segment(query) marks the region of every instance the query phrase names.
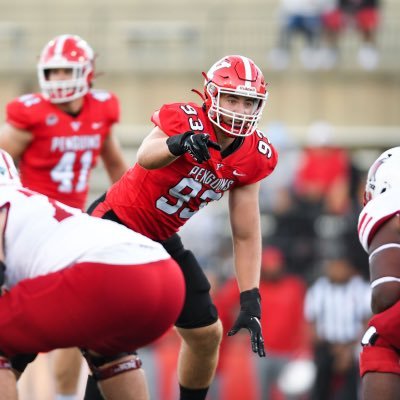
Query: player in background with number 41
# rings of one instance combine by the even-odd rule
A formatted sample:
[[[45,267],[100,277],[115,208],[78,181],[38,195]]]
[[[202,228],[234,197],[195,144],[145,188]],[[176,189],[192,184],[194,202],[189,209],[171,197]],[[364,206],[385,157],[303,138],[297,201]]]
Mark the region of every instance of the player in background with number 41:
[[[252,350],[261,357],[265,356],[263,339],[260,325],[261,311],[259,288],[261,261],[261,237],[259,203],[259,182],[273,171],[277,162],[277,153],[265,135],[257,129],[267,97],[267,88],[262,72],[249,58],[236,55],[225,57],[214,64],[205,76],[204,91],[203,104],[187,103],[166,104],[153,114],[152,121],[155,126],[139,147],[137,162],[105,195],[90,207],[89,212],[95,216],[112,219],[161,243],[180,266],[185,277],[187,291],[184,308],[176,323],[177,329],[183,340],[179,356],[178,373],[181,400],[204,400],[214,376],[222,333],[222,329],[218,314],[209,294],[210,284],[192,252],[184,248],[177,232],[195,213],[212,201],[218,200],[229,190],[229,207],[235,259],[235,267],[240,297],[240,314],[228,335],[233,335],[243,327],[250,332]],[[203,236],[207,241],[207,231]]]
[[[106,91],[91,89],[94,76],[94,52],[87,42],[75,35],[60,35],[46,44],[41,53],[37,67],[41,93],[23,95],[8,103],[6,110],[6,122],[0,129],[0,147],[8,152],[18,164],[22,183],[26,187],[73,207],[84,210],[87,198],[89,177],[100,155],[112,182],[117,181],[128,168],[116,139],[112,134],[111,128],[119,119],[119,101],[114,95]],[[56,391],[64,396],[76,390],[79,368],[71,365],[80,366],[81,358],[79,351],[62,350],[57,356],[55,363],[55,374],[57,378]],[[76,398],[71,395],[69,399]]]
[[[119,103],[117,98],[107,91],[91,89],[94,76],[94,52],[87,42],[75,35],[61,35],[50,41],[42,51],[37,68],[41,93],[23,95],[8,103],[6,111],[6,122],[0,131],[0,147],[8,152],[18,163],[21,179],[24,186],[53,198],[75,208],[85,209],[87,197],[90,173],[100,156],[112,181],[117,181],[128,168],[115,137],[111,134],[111,126],[119,120]]]

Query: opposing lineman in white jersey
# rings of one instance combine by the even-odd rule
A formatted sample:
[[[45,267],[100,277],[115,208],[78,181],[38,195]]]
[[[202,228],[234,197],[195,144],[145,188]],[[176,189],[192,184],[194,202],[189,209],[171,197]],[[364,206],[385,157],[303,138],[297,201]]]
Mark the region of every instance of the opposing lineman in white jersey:
[[[0,267],[0,280],[8,289],[0,299],[0,400],[17,400],[17,392],[14,375],[10,373],[11,365],[21,373],[21,355],[50,351],[56,348],[79,347],[86,358],[105,398],[115,400],[119,399],[148,400],[147,384],[132,386],[138,376],[143,374],[140,359],[135,355],[135,350],[157,339],[173,325],[181,311],[184,298],[184,280],[180,268],[168,255],[161,245],[118,224],[90,216],[22,186],[17,171],[9,154],[0,149]],[[127,378],[121,379],[120,374]]]
[[[5,262],[7,266],[7,286],[11,287],[26,278],[31,278],[57,271],[77,262],[96,262],[125,265],[142,264],[169,258],[168,254],[161,245],[124,227],[110,221],[102,221],[97,218],[93,218],[77,209],[64,205],[45,196],[21,187],[18,191],[12,186],[1,187],[0,194],[0,208],[7,206],[9,208],[5,233]],[[135,252],[135,259],[131,260],[133,248]]]
[[[369,326],[362,339],[363,348],[360,357],[360,367],[362,379],[362,396],[364,400],[398,400],[400,391],[400,146],[384,151],[369,169],[365,191],[365,206],[360,215],[358,225],[358,229],[360,241],[369,255],[370,278],[372,290],[372,310],[375,314],[369,322]]]

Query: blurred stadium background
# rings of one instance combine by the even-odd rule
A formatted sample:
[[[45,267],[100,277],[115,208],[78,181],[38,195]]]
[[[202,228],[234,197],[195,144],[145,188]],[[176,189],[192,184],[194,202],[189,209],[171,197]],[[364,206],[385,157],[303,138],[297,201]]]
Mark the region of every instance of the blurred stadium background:
[[[122,110],[121,121],[116,130],[129,161],[134,163],[137,146],[151,128],[150,115],[165,102],[199,100],[196,94],[189,92],[193,87],[202,91],[203,79],[200,72],[205,71],[218,59],[227,54],[243,54],[253,59],[261,68],[269,85],[269,99],[265,109],[261,129],[276,123],[284,124],[292,140],[300,146],[306,143],[308,128],[314,120],[327,120],[334,128],[333,143],[348,148],[362,170],[381,149],[399,144],[400,130],[400,2],[396,0],[382,0],[380,26],[377,41],[381,59],[378,69],[366,72],[358,66],[355,55],[360,43],[359,34],[354,30],[347,30],[340,41],[341,57],[340,66],[328,71],[305,70],[295,57],[286,71],[277,71],[270,68],[267,55],[276,43],[279,23],[278,8],[279,0],[221,0],[217,1],[151,0],[72,0],[59,2],[47,0],[2,0],[0,8],[0,109],[4,120],[4,105],[15,96],[38,90],[36,64],[41,48],[54,36],[64,33],[78,34],[88,41],[98,54],[96,87],[112,91],[120,97]],[[108,181],[100,165],[92,176],[91,200],[102,193],[108,185]],[[298,51],[302,45],[303,38],[295,38],[294,51]],[[35,396],[32,391],[22,400],[34,400]],[[43,391],[37,399],[48,400]]]
[[[223,0],[219,1],[147,0],[82,1],[72,0],[65,2],[17,0],[10,2],[2,1],[0,20],[0,83],[1,89],[0,108],[4,114],[4,104],[19,94],[38,90],[36,75],[36,61],[41,49],[48,40],[61,33],[76,33],[86,39],[98,53],[96,87],[114,91],[121,98],[122,118],[117,131],[126,148],[135,147],[149,130],[151,113],[164,102],[186,100],[197,101],[197,95],[189,93],[191,88],[203,89],[201,71],[206,71],[214,61],[227,54],[243,54],[253,59],[262,69],[269,85],[270,96],[263,119],[265,125],[270,121],[282,121],[289,127],[292,135],[302,141],[305,136],[304,128],[314,120],[327,120],[336,127],[336,141],[351,147],[384,145],[396,143],[400,121],[400,3],[395,0],[383,0],[378,38],[378,47],[381,53],[381,62],[378,70],[371,72],[359,70],[355,55],[360,42],[358,33],[354,29],[344,33],[340,45],[342,56],[340,66],[331,71],[311,71],[303,70],[295,58],[289,69],[282,72],[271,70],[268,65],[267,53],[276,44],[278,28],[278,0]],[[300,46],[303,39],[299,37],[295,45]]]

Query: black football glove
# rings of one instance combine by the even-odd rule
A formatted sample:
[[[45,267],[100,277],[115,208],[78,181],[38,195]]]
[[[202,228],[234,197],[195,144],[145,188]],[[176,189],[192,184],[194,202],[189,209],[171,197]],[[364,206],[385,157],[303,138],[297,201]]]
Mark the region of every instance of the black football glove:
[[[228,336],[234,336],[240,329],[245,328],[250,332],[252,351],[261,357],[265,357],[264,343],[260,321],[261,317],[261,299],[258,288],[254,288],[240,293],[240,304],[241,306],[239,315],[234,325],[228,333]]]
[[[210,155],[208,147],[211,147],[215,149],[221,151],[221,148],[219,144],[209,139],[209,134],[204,133],[200,133],[196,134],[192,131],[189,131],[182,134],[169,137],[166,142],[169,150],[174,156],[180,156],[186,152],[190,154],[198,163],[202,163],[207,160],[210,159]]]

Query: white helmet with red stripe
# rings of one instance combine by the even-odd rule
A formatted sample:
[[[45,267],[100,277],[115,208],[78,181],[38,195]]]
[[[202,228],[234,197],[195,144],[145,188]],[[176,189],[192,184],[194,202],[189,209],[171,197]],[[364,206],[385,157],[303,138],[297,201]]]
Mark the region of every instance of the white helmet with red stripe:
[[[4,150],[0,149],[0,185],[13,185],[22,186],[17,169],[12,158],[9,153]]]
[[[204,90],[206,99],[205,103],[210,121],[221,129],[226,135],[234,137],[251,135],[256,129],[261,117],[266,101],[268,94],[264,77],[261,71],[253,61],[246,57],[238,55],[231,55],[223,58],[214,64],[207,73]],[[254,105],[252,113],[248,114],[233,112],[220,106],[220,98],[221,94],[231,94],[254,99]]]
[[[39,82],[43,95],[53,103],[61,103],[71,101],[83,96],[89,91],[93,79],[94,69],[94,52],[87,42],[77,35],[64,34],[56,37],[46,44],[41,53],[38,65],[37,64]],[[71,69],[72,73],[71,79],[65,80],[48,80],[48,72],[52,69]]]
[[[375,161],[369,169],[367,179],[364,196],[364,205],[378,195],[383,193],[392,188],[400,188],[400,147],[394,147],[382,153]]]

